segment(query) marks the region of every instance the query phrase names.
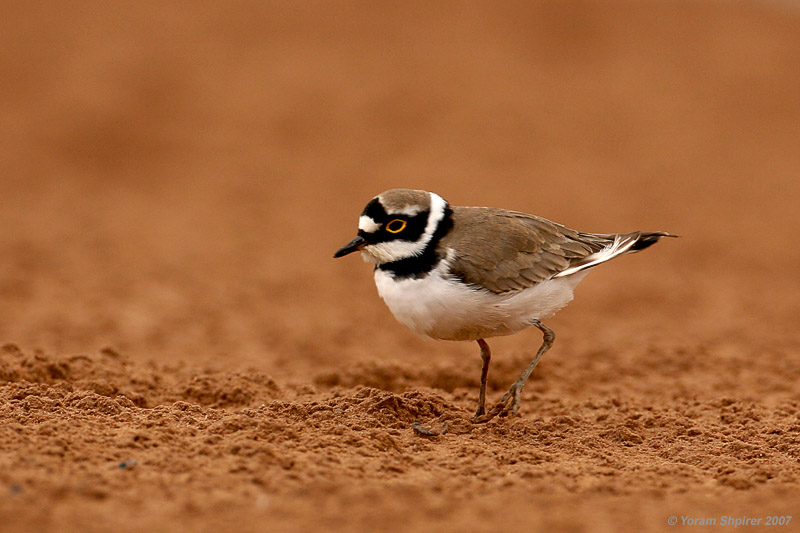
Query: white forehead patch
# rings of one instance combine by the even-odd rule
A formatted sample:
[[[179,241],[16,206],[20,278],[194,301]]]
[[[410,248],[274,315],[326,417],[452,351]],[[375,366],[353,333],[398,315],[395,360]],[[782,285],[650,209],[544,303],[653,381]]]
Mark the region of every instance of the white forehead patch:
[[[374,233],[380,228],[380,224],[376,223],[371,217],[364,215],[359,217],[359,222],[358,226],[359,230],[369,233]]]

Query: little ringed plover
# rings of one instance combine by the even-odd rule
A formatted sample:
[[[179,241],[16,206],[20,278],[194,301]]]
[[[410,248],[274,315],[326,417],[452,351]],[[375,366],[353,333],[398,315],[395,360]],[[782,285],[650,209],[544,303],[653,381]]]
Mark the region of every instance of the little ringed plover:
[[[475,341],[479,344],[482,363],[478,408],[471,422],[484,423],[499,415],[517,414],[523,387],[542,356],[553,345],[554,333],[540,321],[550,317],[572,300],[574,288],[592,268],[620,255],[645,249],[664,237],[675,237],[667,232],[637,232],[612,234],[598,234],[579,232],[537,216],[496,208],[451,206],[439,195],[421,190],[391,189],[373,198],[359,217],[358,236],[333,254],[335,259],[360,250],[364,259],[374,264],[374,278],[379,293],[397,320],[414,332],[441,340]],[[485,338],[512,334],[532,326],[543,332],[543,342],[534,358],[498,404],[487,411],[485,407],[486,384],[491,353]]]

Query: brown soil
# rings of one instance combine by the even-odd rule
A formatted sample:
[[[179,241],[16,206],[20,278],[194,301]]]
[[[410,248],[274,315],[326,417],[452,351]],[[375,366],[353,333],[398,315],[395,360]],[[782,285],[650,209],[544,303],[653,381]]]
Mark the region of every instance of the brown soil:
[[[743,3],[557,2],[509,4],[374,3],[146,2],[6,3],[0,27],[0,392],[0,522],[2,531],[505,531],[666,531],[669,516],[759,518],[798,515],[782,532],[800,526],[800,275],[800,178],[800,15],[789,2]],[[491,205],[536,213],[586,231],[667,230],[684,236],[597,269],[583,282],[570,306],[549,322],[558,338],[526,387],[520,416],[471,426],[481,365],[476,344],[426,341],[398,325],[375,293],[369,267],[354,257],[333,261],[332,252],[352,237],[362,204],[381,190],[402,186],[435,190],[454,204]],[[529,361],[541,339],[536,330],[493,341],[490,398],[497,399]],[[425,437],[410,426],[443,427],[447,434]]]

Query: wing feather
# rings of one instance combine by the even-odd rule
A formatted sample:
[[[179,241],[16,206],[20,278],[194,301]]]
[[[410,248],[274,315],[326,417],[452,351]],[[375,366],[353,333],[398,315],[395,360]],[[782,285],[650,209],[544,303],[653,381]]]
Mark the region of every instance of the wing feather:
[[[613,243],[615,236],[580,233],[540,217],[517,212],[490,208],[468,207],[453,207],[453,228],[439,243],[441,254],[452,248],[455,252],[450,264],[453,275],[467,283],[485,288],[496,293],[504,293],[522,290],[555,276]]]

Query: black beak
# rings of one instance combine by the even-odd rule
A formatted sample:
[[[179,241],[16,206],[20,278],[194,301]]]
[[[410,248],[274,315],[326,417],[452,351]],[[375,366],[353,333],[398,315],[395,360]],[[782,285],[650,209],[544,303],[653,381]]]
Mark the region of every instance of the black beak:
[[[358,236],[341,248],[335,252],[333,257],[336,258],[342,257],[356,251],[360,250],[369,243],[360,236]]]

